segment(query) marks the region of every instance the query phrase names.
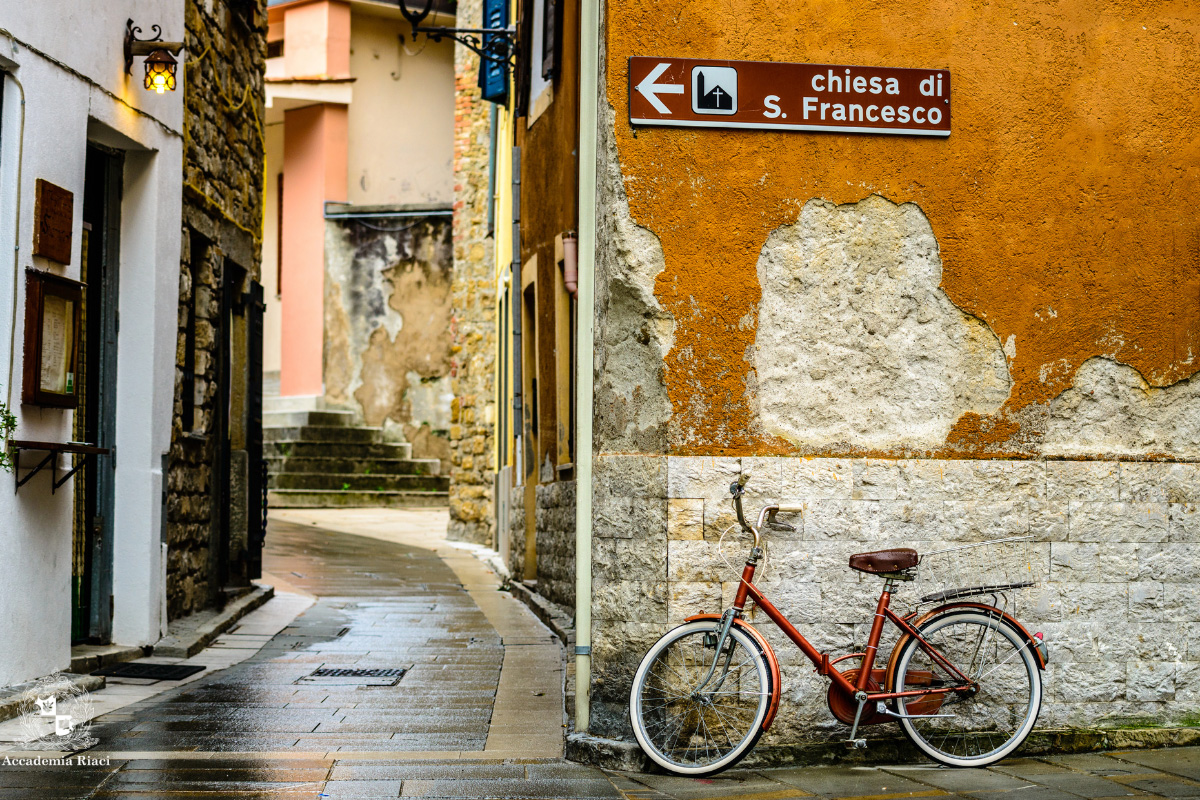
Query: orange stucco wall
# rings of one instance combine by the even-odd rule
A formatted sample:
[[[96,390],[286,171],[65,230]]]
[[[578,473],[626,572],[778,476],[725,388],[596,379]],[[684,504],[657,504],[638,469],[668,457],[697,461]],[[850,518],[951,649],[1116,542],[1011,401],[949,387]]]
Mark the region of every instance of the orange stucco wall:
[[[282,264],[281,381],[280,394],[285,395],[322,395],[324,300],[324,201],[345,201],[347,189],[347,109],[343,105],[319,104],[286,112],[284,141],[283,230]]]
[[[675,452],[716,453],[787,452],[789,446],[754,433],[748,378],[760,292],[755,264],[770,231],[795,220],[806,200],[856,202],[875,192],[895,202],[915,202],[929,218],[943,263],[942,286],[954,304],[985,321],[1002,343],[1015,336],[1011,395],[993,419],[965,414],[948,438],[946,453],[1018,452],[1035,434],[1026,411],[1068,389],[1081,363],[1101,354],[1133,367],[1154,387],[1179,382],[1200,368],[1200,220],[1194,205],[1200,178],[1200,40],[1200,6],[1190,2],[1112,2],[1021,0],[1003,3],[964,0],[847,2],[612,0],[607,4],[607,93],[617,117],[615,138],[633,219],[659,236],[666,264],[654,291],[677,326],[664,373],[677,431],[669,447]],[[946,68],[953,74],[953,134],[946,140],[909,137],[651,128],[632,131],[628,122],[627,58],[635,55]]]

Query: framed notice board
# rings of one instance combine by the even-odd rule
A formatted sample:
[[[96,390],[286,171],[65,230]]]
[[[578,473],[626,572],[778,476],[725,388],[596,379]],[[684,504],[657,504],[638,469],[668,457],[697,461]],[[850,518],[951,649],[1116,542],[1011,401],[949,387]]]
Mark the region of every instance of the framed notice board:
[[[22,403],[63,408],[75,408],[78,404],[75,382],[83,283],[29,268],[26,273],[25,335]]]

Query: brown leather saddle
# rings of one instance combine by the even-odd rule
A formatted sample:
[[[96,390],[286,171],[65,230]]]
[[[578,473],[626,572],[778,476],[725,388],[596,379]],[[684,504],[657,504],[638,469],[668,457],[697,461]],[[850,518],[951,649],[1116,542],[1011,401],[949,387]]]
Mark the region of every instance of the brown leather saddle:
[[[872,574],[883,574],[897,572],[915,567],[919,561],[919,555],[914,549],[908,548],[891,549],[850,555],[849,562],[850,569]]]

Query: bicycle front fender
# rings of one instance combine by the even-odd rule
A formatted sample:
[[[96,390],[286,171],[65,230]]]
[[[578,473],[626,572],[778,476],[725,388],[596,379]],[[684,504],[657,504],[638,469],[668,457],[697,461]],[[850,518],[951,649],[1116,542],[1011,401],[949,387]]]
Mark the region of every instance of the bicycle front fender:
[[[777,713],[781,695],[781,678],[779,664],[774,650],[765,638],[758,630],[741,618],[735,618],[734,625],[752,637],[763,651],[769,667],[772,685],[769,706],[761,727],[764,731],[768,729]],[[719,623],[723,615],[712,613],[704,613],[688,617],[683,621],[687,622],[711,620]]]
[[[993,616],[997,615],[1014,629],[1032,650],[1039,669],[1045,670],[1047,662],[1039,643],[1018,620],[1009,614],[985,603],[967,602],[958,602],[937,607],[909,624],[918,630],[922,625],[936,616],[951,611],[967,609],[980,611]],[[906,642],[913,637],[908,634],[903,634],[892,649],[886,672],[886,691],[895,691],[895,672],[899,654]]]

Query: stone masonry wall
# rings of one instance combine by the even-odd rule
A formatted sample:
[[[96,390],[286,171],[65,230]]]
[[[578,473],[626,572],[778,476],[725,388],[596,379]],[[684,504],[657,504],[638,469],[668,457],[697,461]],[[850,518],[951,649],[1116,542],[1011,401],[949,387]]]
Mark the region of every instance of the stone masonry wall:
[[[550,600],[573,610],[575,603],[575,547],[576,483],[572,481],[559,481],[536,486],[537,517],[536,532],[538,593]]]
[[[834,655],[862,650],[881,581],[845,567],[851,553],[896,546],[914,547],[920,552],[1001,537],[1031,535],[1030,559],[1034,573],[1044,578],[1039,591],[1018,595],[1017,615],[1032,631],[1043,631],[1051,653],[1039,728],[1171,724],[1194,718],[1200,694],[1200,606],[1196,602],[1200,563],[1195,554],[1200,537],[1200,464],[1160,462],[659,457],[599,456],[595,471],[593,734],[628,739],[627,698],[633,670],[650,642],[691,613],[719,610],[730,603],[749,543],[733,531],[725,538],[723,563],[717,541],[734,519],[727,487],[744,469],[752,474],[745,506],[753,511],[770,502],[803,503],[804,512],[789,519],[796,532],[768,532],[765,563],[756,582],[818,648]],[[825,683],[798,650],[761,614],[749,616],[774,646],[783,672],[784,695],[778,718],[762,743],[768,746],[845,735],[825,706]],[[909,606],[922,589],[903,585],[896,596],[896,606]],[[885,637],[882,659],[894,637]]]
[[[167,528],[168,538],[168,617],[172,619],[200,610],[212,602],[219,588],[214,582],[210,563],[213,519],[211,498],[214,476],[215,439],[203,436],[211,425],[216,386],[215,340],[213,324],[218,306],[214,292],[221,274],[220,250],[212,246],[198,247],[193,251],[185,237],[186,269],[181,271],[176,396],[168,474]],[[193,396],[200,400],[193,412],[193,427],[188,431],[182,430],[183,350],[187,345],[188,305],[195,303],[195,385]],[[198,239],[194,242],[200,246],[204,240]]]
[[[493,498],[494,396],[493,378],[496,342],[495,276],[492,238],[488,234],[488,193],[491,104],[481,101],[477,85],[479,57],[459,44],[455,53],[456,89],[454,169],[455,174],[454,257],[451,380],[452,400],[450,438],[449,538],[493,545],[497,542],[492,507]],[[458,27],[480,27],[482,13],[480,0],[465,0],[457,5]]]
[[[353,409],[367,425],[382,427],[390,440],[412,442],[412,457],[446,459],[450,456],[448,437],[451,421],[451,309],[452,269],[450,217],[432,213],[428,216],[374,217],[368,220],[336,219],[326,220],[324,359],[325,400],[331,407]]]
[[[524,501],[524,493],[520,491],[513,491],[507,522],[509,526],[510,546],[510,557],[507,565],[513,579],[519,580],[523,578],[525,566],[525,527],[526,513]]]
[[[242,290],[260,275],[261,257],[264,89],[266,17],[265,1],[188,0],[185,9],[185,60],[179,67],[184,108],[183,245],[181,253],[175,399],[167,469],[168,617],[174,619],[218,602],[222,569],[229,583],[246,583],[244,552],[245,531],[230,531],[230,564],[221,565],[215,543],[221,539],[214,503],[222,502],[214,484],[219,443],[211,431],[219,392],[218,335],[219,299],[228,264],[244,271]],[[246,354],[237,349],[245,336],[229,331],[232,384],[229,388],[234,417],[228,421],[231,471],[246,463],[244,414]],[[193,360],[194,388],[184,378],[189,338],[189,309],[194,309]],[[195,407],[192,427],[184,429],[184,391],[191,391]],[[230,491],[245,492],[245,476],[232,474]],[[230,497],[226,499],[234,509],[251,507],[252,500]],[[244,325],[244,317],[235,315],[233,325]]]

